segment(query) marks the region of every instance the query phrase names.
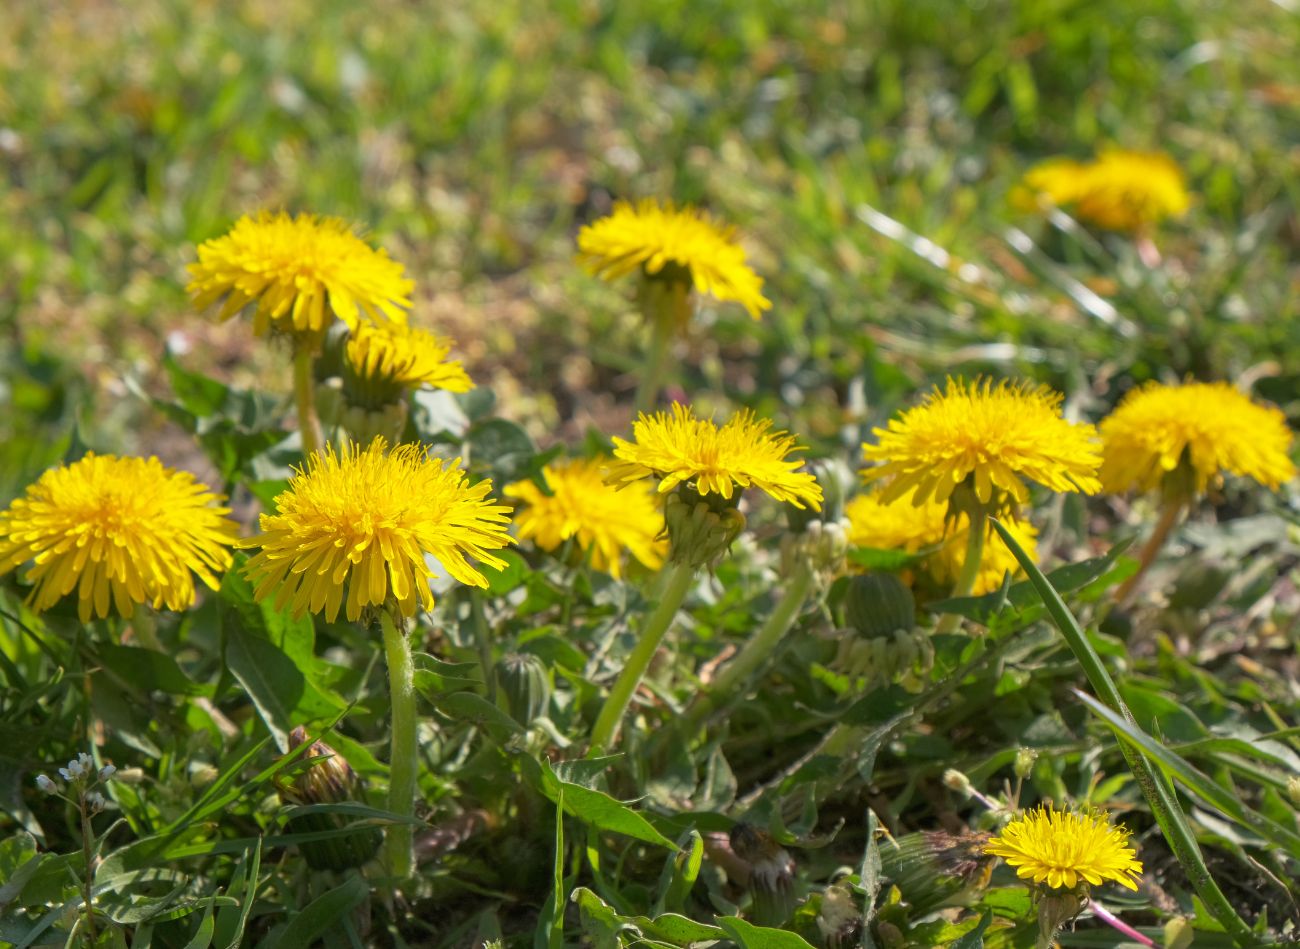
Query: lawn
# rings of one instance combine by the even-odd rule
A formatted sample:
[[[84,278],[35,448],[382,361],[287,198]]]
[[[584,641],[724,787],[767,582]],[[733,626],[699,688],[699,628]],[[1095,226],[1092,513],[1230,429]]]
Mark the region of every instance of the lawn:
[[[1256,946],[1294,941],[1300,922],[1299,505],[1290,432],[1299,417],[1300,18],[1289,2],[986,0],[410,3],[13,0],[0,30],[0,945],[670,947]],[[289,262],[291,300],[322,273],[332,293],[313,327],[235,296],[233,243],[256,230]],[[673,228],[723,278],[704,280],[685,257],[617,259],[611,245]],[[1149,163],[1101,202],[1138,217],[1132,227],[1098,217],[1087,163],[1119,155]],[[1128,477],[1164,432],[1177,437],[1162,469]],[[335,258],[351,270],[355,317],[327,276]],[[1006,849],[1023,829],[1051,876]],[[138,579],[95,581],[97,563]],[[1031,183],[1058,171],[1059,194]]]

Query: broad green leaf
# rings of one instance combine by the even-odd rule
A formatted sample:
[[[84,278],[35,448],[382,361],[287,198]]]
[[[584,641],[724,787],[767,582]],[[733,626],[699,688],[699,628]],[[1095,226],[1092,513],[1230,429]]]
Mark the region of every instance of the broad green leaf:
[[[1039,597],[1032,578],[1012,584],[1005,594],[1000,590],[980,596],[951,598],[930,604],[930,608],[937,613],[954,613],[981,623],[986,623],[1003,609],[1021,611],[1040,603]],[[1057,568],[1046,575],[1046,579],[1058,593],[1068,593],[1081,589],[1111,570],[1120,556],[1129,547],[1129,542],[1121,542],[1104,555]]]
[[[741,949],[815,949],[809,943],[796,933],[785,930],[756,926],[738,917],[716,917],[714,922],[734,940]]]
[[[984,944],[983,937],[993,917],[991,911],[986,911],[981,917],[977,926],[957,940],[951,943],[949,949],[983,949]]]
[[[285,927],[276,932],[270,949],[290,949],[311,945],[321,936],[336,925],[344,917],[369,897],[369,886],[361,876],[353,875],[340,885],[319,896],[293,917]]]
[[[562,781],[554,772],[546,758],[539,761],[526,754],[517,757],[525,777],[536,790],[552,802],[559,802],[562,798],[565,812],[596,829],[618,833],[673,850],[676,846],[651,825],[643,816],[607,794],[578,784]]]
[[[96,648],[96,654],[104,666],[120,677],[132,687],[149,691],[154,690],[176,695],[199,695],[210,694],[211,689],[190,679],[172,656],[149,648],[114,645],[103,645]]]

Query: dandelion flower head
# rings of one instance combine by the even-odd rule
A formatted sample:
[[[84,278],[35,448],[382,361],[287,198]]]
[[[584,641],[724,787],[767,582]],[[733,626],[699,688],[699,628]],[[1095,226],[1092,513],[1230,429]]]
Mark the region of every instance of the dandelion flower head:
[[[1288,455],[1293,437],[1281,410],[1255,402],[1228,383],[1188,383],[1181,385],[1147,384],[1129,393],[1100,426],[1103,442],[1102,485],[1107,492],[1119,493],[1134,489],[1145,491],[1163,487],[1177,494],[1202,493],[1221,482],[1223,472],[1253,479],[1274,490],[1296,475],[1296,467]]]
[[[993,510],[1028,501],[1027,478],[1054,491],[1094,493],[1101,487],[1096,475],[1100,454],[1093,425],[1068,422],[1061,414],[1061,396],[1047,388],[1024,383],[966,382],[949,378],[945,391],[933,390],[921,404],[905,411],[883,428],[872,429],[879,442],[863,446],[865,460],[879,464],[862,472],[867,481],[883,480],[882,501],[889,502],[910,493],[916,506],[931,500],[946,504],[955,489],[968,480],[979,503]]]
[[[230,549],[238,530],[218,496],[188,473],[167,468],[155,456],[148,459],[89,454],[76,462],[48,470],[0,515],[0,575],[32,561],[26,578],[35,584],[29,601],[35,610],[44,611],[76,589],[80,621],[107,617],[114,606],[120,616],[131,618],[136,604],[149,603],[155,608],[186,609],[195,601],[194,575],[215,590],[219,574],[232,564]]]
[[[243,216],[228,234],[199,245],[197,262],[188,266],[191,279],[187,289],[199,309],[224,299],[219,315],[224,321],[255,302],[254,333],[262,336],[272,328],[299,333],[320,333],[337,317],[354,330],[364,319],[404,322],[414,282],[404,277],[402,265],[364,242],[340,219],[312,215],[262,212],[255,217]]]
[[[932,500],[916,507],[909,495],[885,503],[878,492],[856,496],[846,505],[845,513],[849,521],[848,541],[856,546],[913,553],[931,549],[918,565],[937,585],[950,584],[958,577],[965,558],[970,517],[962,512],[953,522],[947,523],[947,507]],[[979,595],[999,589],[1007,572],[1016,577],[1022,572],[1019,563],[989,523],[979,569],[972,593]],[[1026,520],[1010,517],[1003,521],[1018,543],[1035,560],[1037,530]]]
[[[428,581],[433,574],[425,555],[432,555],[455,580],[470,586],[487,587],[487,580],[468,558],[500,570],[507,562],[489,552],[513,542],[507,532],[510,509],[489,499],[491,484],[486,479],[470,486],[458,459],[449,463],[431,456],[418,444],[401,445],[389,453],[381,437],[367,448],[351,445],[312,456],[275,501],[276,512],[260,516],[261,534],[242,545],[261,548],[245,566],[259,601],[273,596],[276,609],[290,607],[296,617],[310,610],[334,621],[346,597],[346,618],[356,622],[365,606],[381,606],[392,597],[405,617],[414,615],[418,605],[430,610],[435,605]]]
[[[689,206],[679,208],[647,198],[635,205],[624,201],[616,203],[610,215],[582,228],[578,236],[579,261],[595,274],[610,281],[640,269],[647,276],[671,273],[674,267],[686,272],[695,290],[724,302],[733,301],[741,304],[755,320],[772,304],[762,294],[763,280],[747,265],[744,250],[736,240],[734,229],[715,222],[709,215]]]
[[[1131,890],[1137,890],[1137,879],[1143,868],[1129,842],[1129,832],[1121,826],[1113,825],[1100,815],[1057,810],[1053,807],[1039,807],[1013,820],[985,845],[985,852],[1002,858],[1017,871],[1019,877],[1057,889],[1074,889],[1081,882],[1097,886],[1109,879]]]
[[[1064,159],[1053,159],[1041,164],[1027,173],[1013,200],[1022,207],[1043,200],[1060,207],[1070,207],[1080,219],[1105,229],[1128,233],[1143,232],[1165,219],[1182,216],[1191,204],[1182,171],[1170,157],[1162,153],[1108,149],[1089,162],[1082,163]]]
[[[407,324],[386,321],[381,323],[362,323],[352,330],[346,345],[346,357],[350,373],[369,384],[414,389],[424,386],[455,392],[467,392],[474,386],[460,362],[447,359],[453,342]]]
[[[591,566],[620,579],[624,557],[629,554],[649,569],[659,569],[667,552],[664,517],[650,484],[641,480],[620,491],[603,480],[604,469],[613,461],[609,457],[561,461],[543,467],[541,474],[549,495],[530,479],[507,486],[502,493],[527,505],[513,516],[520,539],[531,540],[546,551],[553,551],[572,538],[590,558]]]
[[[692,409],[675,402],[670,413],[641,414],[633,426],[633,442],[614,437],[616,462],[606,476],[611,483],[626,484],[651,476],[659,478],[658,491],[665,494],[684,482],[692,485],[701,495],[715,493],[729,500],[737,490],[755,486],[775,498],[803,510],[805,503],[820,511],[823,493],[812,474],[797,470],[803,462],[785,460],[789,453],[799,449],[793,437],[783,432],[770,432],[771,420],[758,420],[748,409],[737,413],[719,428],[711,419],[696,418]]]

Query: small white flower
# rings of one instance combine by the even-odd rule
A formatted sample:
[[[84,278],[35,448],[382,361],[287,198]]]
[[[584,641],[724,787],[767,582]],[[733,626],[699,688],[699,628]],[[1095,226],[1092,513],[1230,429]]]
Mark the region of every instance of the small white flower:
[[[64,780],[71,783],[74,779],[74,773],[68,768],[58,768],[59,773]]]
[[[98,773],[98,779],[101,781],[107,781],[111,779],[116,772],[115,766],[111,764],[106,764]]]
[[[97,791],[87,794],[86,801],[94,812],[102,811],[106,806],[107,802],[103,795]]]
[[[40,774],[36,777],[35,782],[39,789],[48,794],[52,794],[57,793],[58,787],[53,780],[44,774]]]

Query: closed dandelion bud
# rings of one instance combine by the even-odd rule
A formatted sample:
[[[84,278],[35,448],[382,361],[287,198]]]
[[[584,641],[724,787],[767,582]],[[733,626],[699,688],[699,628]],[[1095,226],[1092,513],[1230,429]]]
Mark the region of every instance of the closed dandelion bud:
[[[888,636],[898,630],[912,630],[915,626],[915,602],[912,592],[897,576],[887,573],[870,573],[850,578],[843,603],[843,612],[846,625],[868,638]]]
[[[967,902],[972,892],[982,889],[987,883],[994,861],[983,852],[989,837],[987,833],[965,833],[956,835],[940,832],[917,832],[901,836],[880,847],[882,876],[897,888],[915,916],[924,915],[942,907]]]
[[[1040,945],[1046,946],[1051,944],[1062,927],[1077,917],[1084,907],[1086,899],[1072,891],[1052,891],[1042,896],[1038,904],[1038,916],[1040,936]]]
[[[846,885],[837,884],[828,887],[823,895],[816,923],[824,938],[828,949],[852,949],[860,944],[862,922],[861,907],[852,889]]]
[[[1013,769],[1016,776],[1022,780],[1027,779],[1032,773],[1033,768],[1038,756],[1037,752],[1028,748],[1020,748],[1017,752],[1014,760]]]
[[[876,933],[885,949],[900,949],[907,944],[906,938],[898,927],[887,921],[881,921],[876,924]]]
[[[321,758],[294,777],[292,781],[277,786],[282,803],[304,805],[338,803],[358,800],[361,796],[361,781],[345,759],[324,742],[316,740],[306,752],[306,759]],[[382,842],[382,831],[372,825],[360,825],[352,832],[317,840],[299,842],[298,846],[308,865],[317,870],[342,870],[360,866],[372,858]],[[291,833],[314,833],[343,830],[354,823],[355,819],[343,814],[327,813],[311,813],[294,816],[286,822],[286,829]],[[290,749],[294,750],[311,739],[300,725],[290,733]]]
[[[749,886],[753,900],[753,920],[759,926],[779,926],[787,921],[794,908],[794,882],[795,862],[788,852],[768,833],[753,825],[743,821],[737,823],[728,834],[732,852],[750,864]]]
[[[1286,789],[1288,797],[1295,808],[1300,809],[1300,776],[1292,776],[1287,779]]]
[[[973,788],[967,776],[963,773],[955,769],[946,769],[942,776],[942,782],[947,788],[965,796],[970,796],[973,792]]]
[[[539,656],[526,653],[507,653],[495,664],[494,674],[507,710],[512,717],[521,724],[527,726],[534,720],[545,715],[548,709],[552,690],[552,685],[549,670]]]

